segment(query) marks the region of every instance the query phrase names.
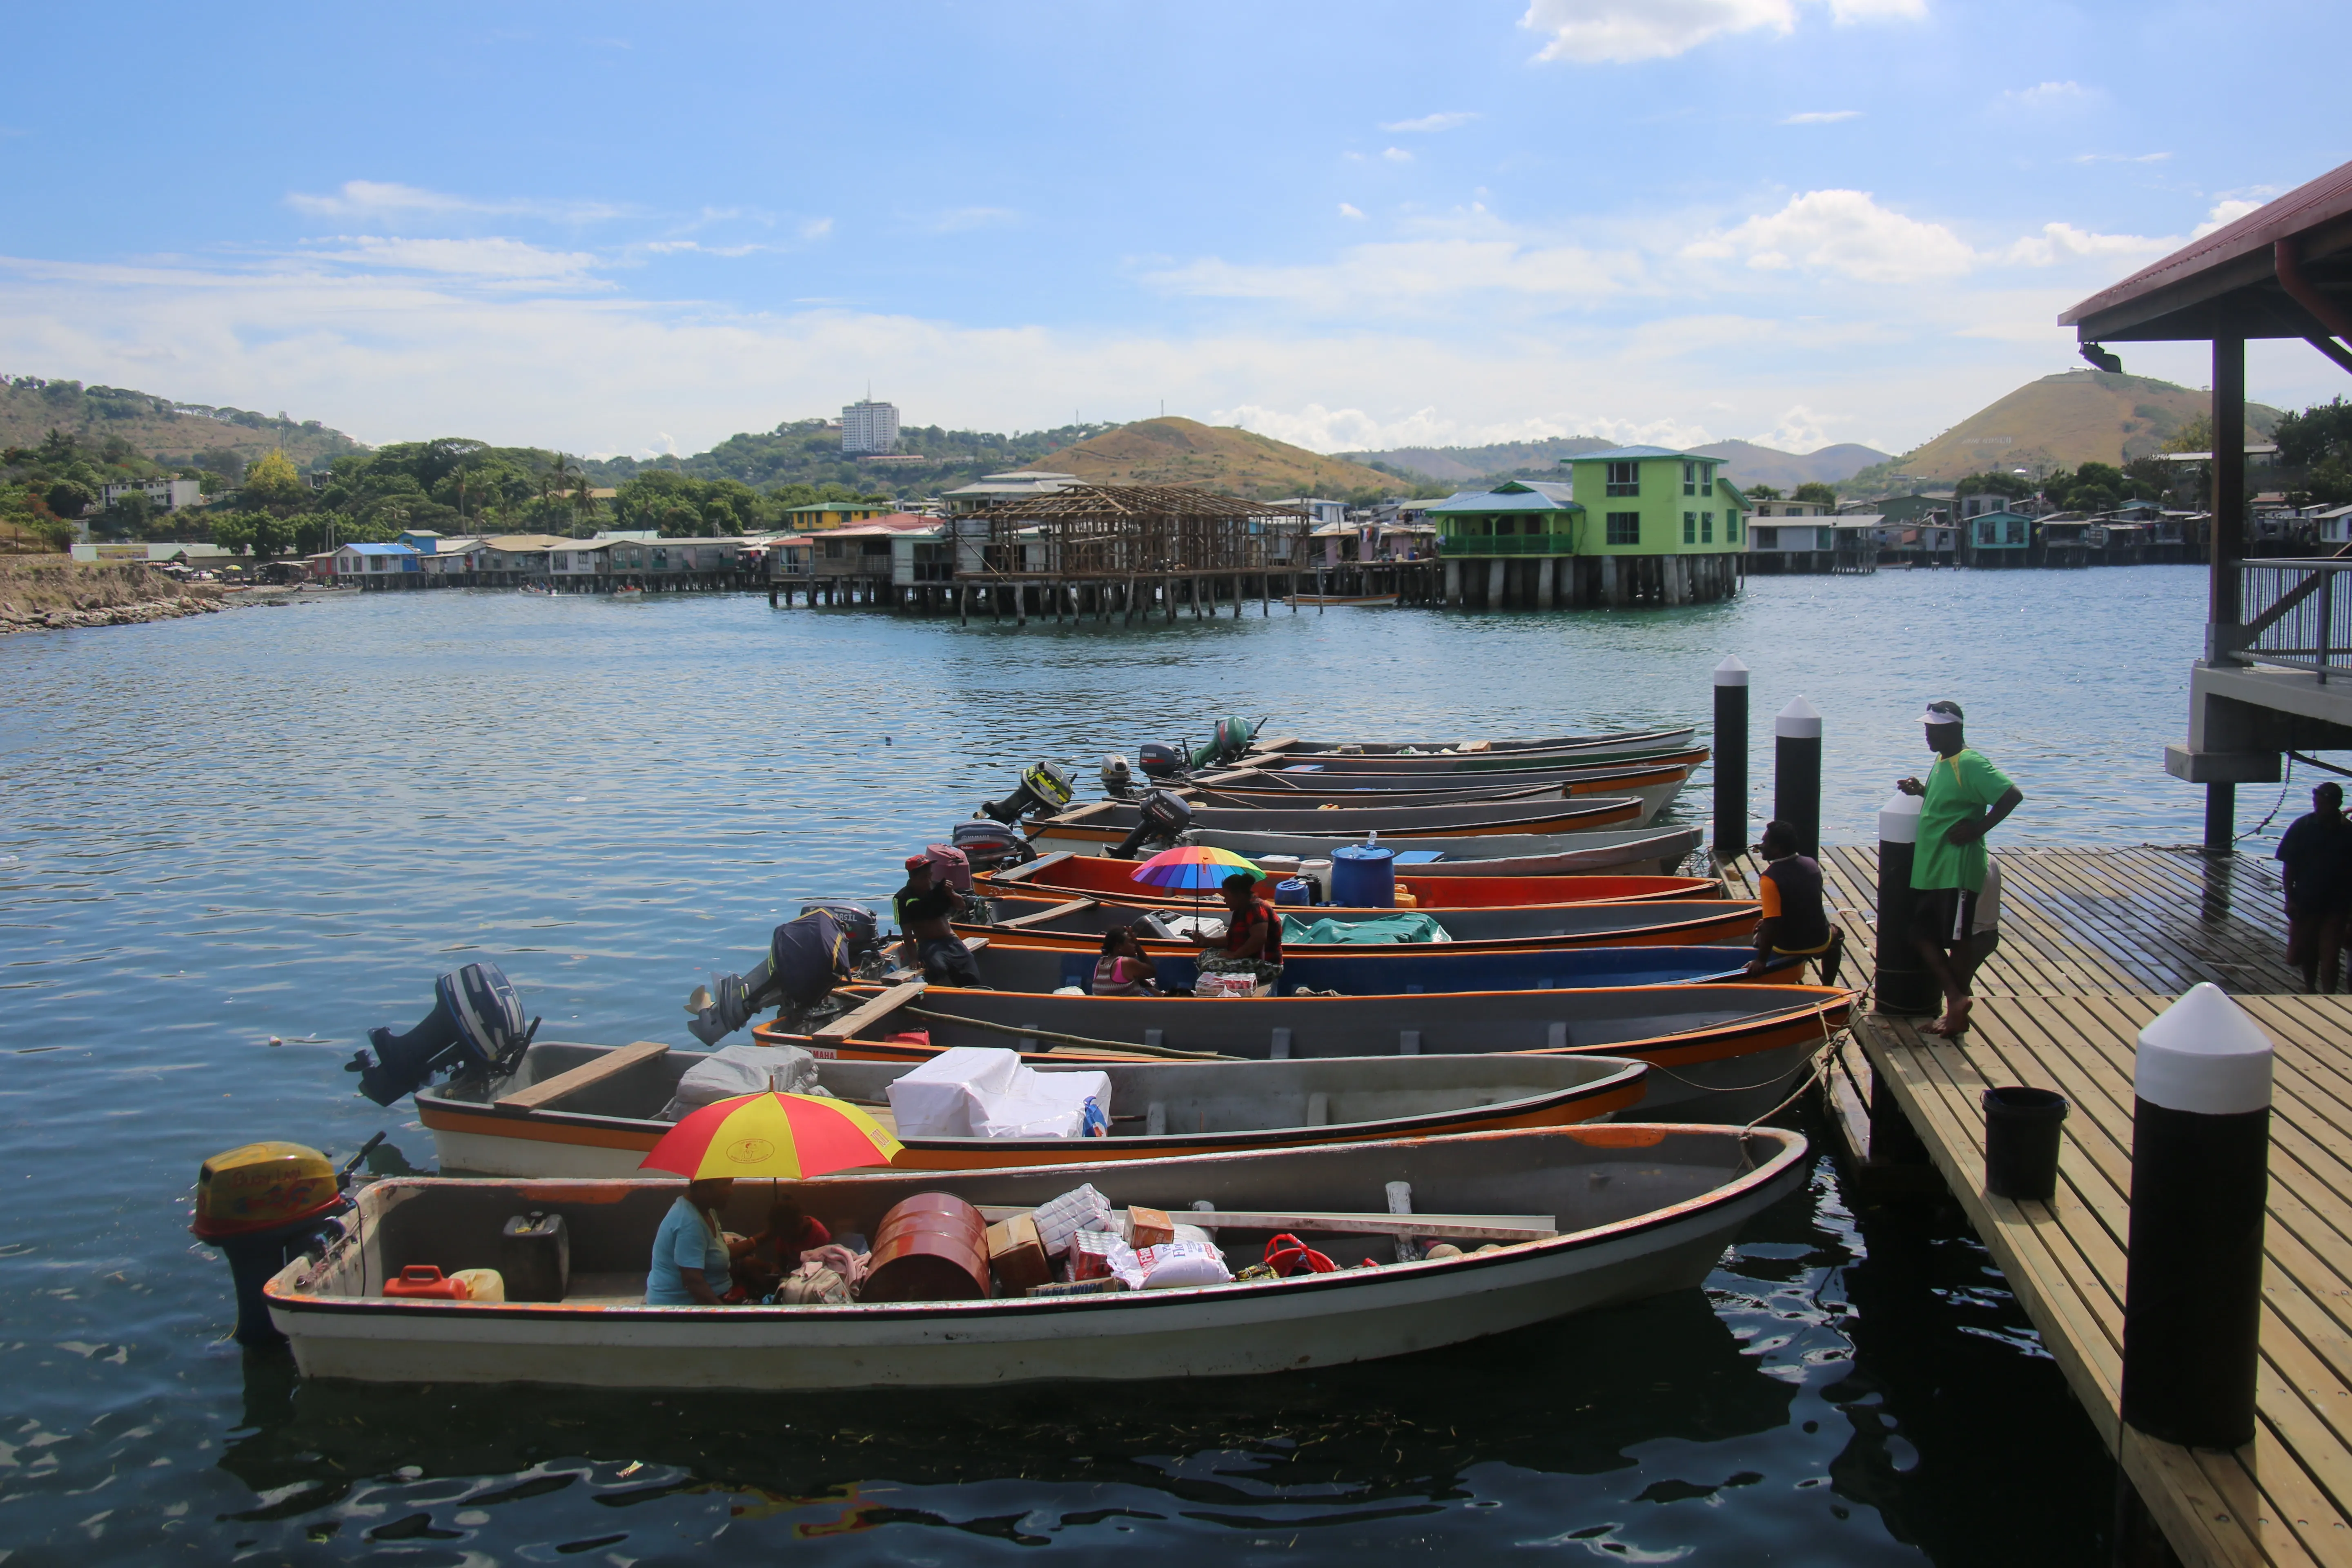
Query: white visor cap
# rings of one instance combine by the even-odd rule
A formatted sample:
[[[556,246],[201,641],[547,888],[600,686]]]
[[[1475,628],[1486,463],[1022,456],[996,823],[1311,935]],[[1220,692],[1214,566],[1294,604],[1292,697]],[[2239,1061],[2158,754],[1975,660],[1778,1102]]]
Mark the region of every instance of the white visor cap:
[[[1929,726],[1962,723],[1963,720],[1959,713],[1944,711],[1930,707],[1921,714],[1918,722]]]

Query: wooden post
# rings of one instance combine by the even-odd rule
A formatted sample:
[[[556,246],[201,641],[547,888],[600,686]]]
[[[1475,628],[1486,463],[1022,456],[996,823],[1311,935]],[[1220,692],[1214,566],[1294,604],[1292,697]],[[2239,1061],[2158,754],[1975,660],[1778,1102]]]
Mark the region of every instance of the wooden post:
[[[1503,558],[1497,557],[1490,562],[1487,575],[1486,607],[1491,611],[1506,607],[1507,564]]]
[[[2245,440],[2244,339],[2215,337],[2212,346],[2211,423],[2214,439],[2210,494],[2210,604],[2206,654],[2207,664],[2238,663],[2237,652],[2243,646],[2241,572],[2247,510],[2244,451]],[[2231,783],[2208,784],[2203,847],[2209,853],[2228,854],[2234,850],[2235,785]]]

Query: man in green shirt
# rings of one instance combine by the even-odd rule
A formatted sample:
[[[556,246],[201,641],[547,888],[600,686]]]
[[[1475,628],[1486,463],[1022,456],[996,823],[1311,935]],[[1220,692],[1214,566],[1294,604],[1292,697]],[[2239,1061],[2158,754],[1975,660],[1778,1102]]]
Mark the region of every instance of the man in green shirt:
[[[1923,797],[1911,881],[1915,895],[1914,944],[1944,994],[1947,1012],[1925,1027],[1927,1033],[1955,1038],[1966,1030],[1970,1005],[1969,979],[1954,962],[1953,950],[1969,944],[1990,860],[1983,838],[2024,799],[2017,786],[1979,752],[1965,746],[1962,710],[1955,702],[1931,701],[1921,717],[1928,747],[1937,757],[1924,783],[1915,776],[1897,781],[1901,792]]]

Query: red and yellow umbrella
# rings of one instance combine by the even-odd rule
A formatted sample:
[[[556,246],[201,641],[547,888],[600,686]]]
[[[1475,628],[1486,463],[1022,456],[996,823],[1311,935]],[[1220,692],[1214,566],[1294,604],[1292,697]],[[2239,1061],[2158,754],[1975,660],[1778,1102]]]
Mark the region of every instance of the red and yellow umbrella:
[[[888,1164],[903,1146],[862,1110],[841,1100],[771,1091],[721,1100],[691,1112],[665,1134],[641,1163],[641,1168],[674,1172],[696,1180],[720,1178],[803,1178],[850,1168]]]

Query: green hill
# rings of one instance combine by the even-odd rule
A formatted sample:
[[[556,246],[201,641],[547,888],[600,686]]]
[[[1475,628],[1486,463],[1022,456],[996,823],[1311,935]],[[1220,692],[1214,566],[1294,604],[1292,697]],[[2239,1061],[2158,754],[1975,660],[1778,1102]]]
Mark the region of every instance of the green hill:
[[[1985,470],[2024,468],[2037,474],[2095,461],[2119,468],[2133,459],[2152,456],[2189,421],[2210,413],[2210,394],[2150,378],[2082,368],[2041,378],[2010,393],[1913,451],[1862,471],[1839,488],[1864,495],[1897,476],[1947,483]],[[2281,416],[2280,410],[2248,403],[2249,431],[2268,437]]]
[[[315,420],[296,422],[282,413],[274,416],[242,409],[184,404],[143,392],[26,376],[0,381],[0,447],[33,447],[53,427],[71,436],[85,447],[100,449],[117,437],[136,453],[170,466],[192,462],[201,451],[230,451],[245,463],[275,447],[282,447],[300,470],[321,467],[334,457],[367,450],[362,445]]]
[[[1362,493],[1398,493],[1411,489],[1388,473],[1316,453],[1236,427],[1213,427],[1190,419],[1166,416],[1122,426],[1042,458],[1040,466],[1099,483],[1170,485],[1192,484],[1251,499],[1265,500],[1301,495],[1341,499]]]

